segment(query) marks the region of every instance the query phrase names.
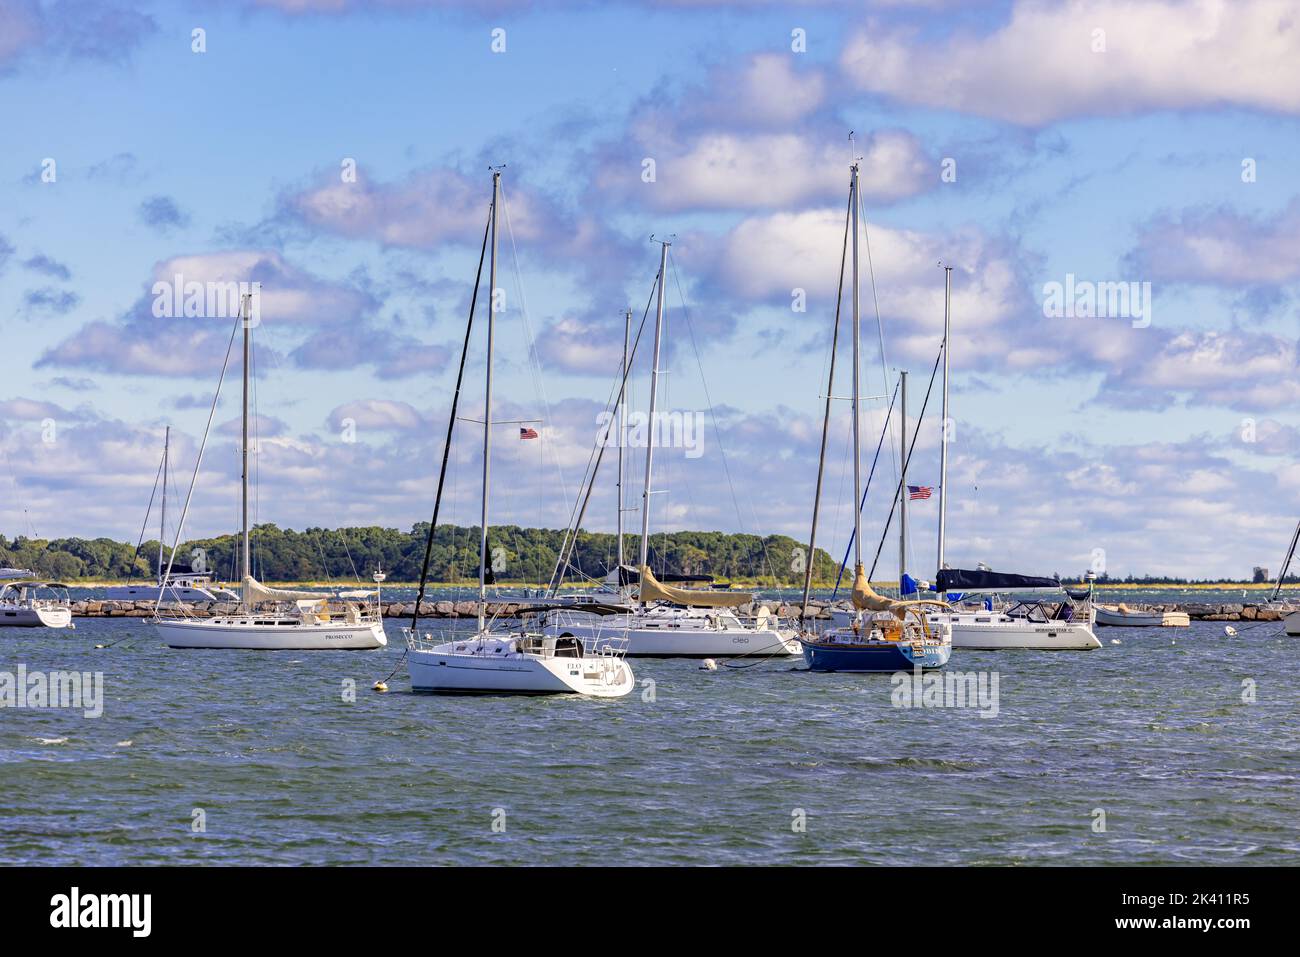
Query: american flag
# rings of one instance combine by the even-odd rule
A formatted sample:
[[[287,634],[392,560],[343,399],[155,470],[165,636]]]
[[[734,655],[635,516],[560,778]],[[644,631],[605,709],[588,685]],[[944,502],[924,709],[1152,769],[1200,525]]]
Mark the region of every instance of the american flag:
[[[527,427],[520,427],[519,438],[522,440],[536,439],[540,436],[535,429]]]
[[[909,500],[923,500],[931,498],[933,487],[908,485]]]

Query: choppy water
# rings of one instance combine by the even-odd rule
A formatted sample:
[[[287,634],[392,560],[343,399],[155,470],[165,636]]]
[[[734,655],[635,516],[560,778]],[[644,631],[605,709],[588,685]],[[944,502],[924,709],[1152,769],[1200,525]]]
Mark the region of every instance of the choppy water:
[[[950,670],[998,672],[1000,714],[983,719],[977,710],[893,708],[889,677],[803,674],[792,661],[707,673],[690,661],[633,661],[637,679],[653,679],[655,699],[443,698],[411,694],[403,671],[381,696],[368,687],[395,667],[401,632],[389,622],[391,648],[381,652],[270,653],[166,650],[141,620],[87,619],[72,633],[0,629],[0,670],[102,670],[106,684],[104,715],[90,720],[77,711],[0,709],[0,860],[12,864],[253,863],[558,863],[1279,864],[1300,861],[1300,640],[1278,636],[1278,624],[1252,627],[1230,640],[1214,622],[1174,631],[1100,629],[1105,648],[1093,653],[956,653]],[[1256,704],[1242,703],[1245,679],[1255,682]],[[205,832],[191,831],[195,808],[205,812]],[[1105,811],[1106,832],[1093,831],[1097,808]],[[355,703],[343,700],[348,678],[357,684]],[[138,635],[111,650],[93,645]],[[792,828],[802,810],[806,831]]]

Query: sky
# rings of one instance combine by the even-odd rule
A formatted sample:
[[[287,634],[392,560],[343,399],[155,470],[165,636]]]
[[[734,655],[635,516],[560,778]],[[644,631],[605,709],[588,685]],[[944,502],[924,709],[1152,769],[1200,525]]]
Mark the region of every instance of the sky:
[[[897,525],[882,533],[899,476],[901,423],[884,417],[900,371],[907,371],[911,435],[942,341],[944,264],[953,267],[947,563],[1012,571],[1244,577],[1258,564],[1276,572],[1300,512],[1300,321],[1300,7],[1289,1],[1034,2],[673,0],[529,3],[512,0],[179,0],[167,3],[0,0],[0,315],[8,359],[0,385],[0,533],[137,539],[168,427],[172,429],[170,516],[185,500],[233,326],[225,315],[158,315],[158,282],[261,282],[260,316],[254,335],[254,518],[294,528],[381,524],[405,529],[430,515],[495,168],[502,167],[493,391],[492,523],[561,527],[567,523],[619,371],[626,309],[643,335],[629,379],[630,410],[647,408],[659,241],[670,238],[659,408],[691,427],[656,455],[650,530],[699,529],[809,536],[852,161],[861,168],[860,274],[863,476],[884,434],[864,514],[863,549],[882,579],[898,571]],[[239,343],[235,345],[186,519],[186,539],[238,528]],[[476,524],[479,502],[487,313],[477,311],[441,521]],[[818,545],[842,555],[852,523],[850,321],[846,282]],[[917,432],[908,483],[939,485],[940,383],[935,383]],[[936,565],[937,496],[909,504],[908,570],[928,577]],[[617,515],[613,450],[605,459],[583,526],[612,531]],[[628,448],[624,518],[639,527],[644,449]],[[536,422],[540,439],[520,441],[516,421]],[[1053,308],[1067,288],[1079,309]],[[1100,308],[1077,298],[1100,288]]]

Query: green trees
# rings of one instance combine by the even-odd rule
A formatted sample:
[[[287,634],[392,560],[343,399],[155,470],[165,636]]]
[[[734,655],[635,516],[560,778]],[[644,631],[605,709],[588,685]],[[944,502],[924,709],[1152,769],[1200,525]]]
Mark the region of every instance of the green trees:
[[[257,526],[252,533],[252,563],[255,576],[265,581],[366,580],[381,565],[391,581],[414,581],[419,577],[428,525],[420,522],[407,531],[378,527],[291,530],[269,523]],[[650,540],[651,563],[655,570],[793,586],[802,585],[807,548],[785,536],[762,536],[705,531],[655,533]],[[0,566],[28,568],[43,578],[119,581],[131,577],[152,581],[159,550],[158,541],[145,541],[137,556],[133,545],[104,538],[43,540],[0,537]],[[489,559],[499,581],[545,584],[550,578],[564,535],[563,530],[492,526],[489,543]],[[430,577],[435,582],[469,582],[478,579],[479,528],[443,524],[437,527],[431,552]],[[176,564],[210,572],[218,579],[235,579],[240,540],[236,534],[184,542],[177,551]],[[577,539],[568,581],[603,578],[616,564],[617,544],[614,534],[582,532]],[[815,557],[814,580],[832,580],[837,564],[820,548]],[[627,561],[635,566],[639,545],[636,535],[626,537]]]

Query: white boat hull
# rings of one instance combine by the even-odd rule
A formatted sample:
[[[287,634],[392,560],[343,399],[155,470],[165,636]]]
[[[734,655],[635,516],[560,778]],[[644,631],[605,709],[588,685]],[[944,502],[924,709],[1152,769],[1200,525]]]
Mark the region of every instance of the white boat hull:
[[[1135,627],[1190,627],[1190,619],[1186,612],[1165,612],[1157,610],[1121,610],[1098,606],[1095,612],[1097,625],[1102,626]]]
[[[7,607],[0,604],[0,626],[19,627],[73,628],[71,609],[66,607],[43,608],[21,607]]]
[[[1001,650],[1014,649],[1037,650],[1095,650],[1101,648],[1101,643],[1087,624],[1071,623],[1044,623],[1032,622],[988,623],[952,622],[952,647],[970,650]]]
[[[614,616],[600,617],[569,613],[553,613],[548,615],[542,629],[543,633],[554,636],[571,636],[581,639],[586,647],[598,651],[621,651],[628,657],[683,657],[694,658],[748,656],[800,656],[803,649],[795,636],[770,627],[760,628],[737,625],[710,626],[705,618],[666,619],[660,622],[639,621],[635,616]]]
[[[153,622],[164,644],[176,649],[315,650],[364,650],[383,648],[388,642],[381,622],[329,622],[305,623],[290,619],[249,617],[234,619],[217,618],[203,619],[162,619]],[[255,624],[260,621],[270,624]]]
[[[210,589],[185,586],[174,586],[166,589],[162,597],[163,602],[207,603],[212,602],[239,602],[239,595],[226,589]],[[104,600],[158,601],[160,590],[157,585],[142,585],[140,586],[113,586],[105,589]]]
[[[1096,650],[1103,646],[1086,622],[1037,622],[1026,619],[1013,618],[993,612],[952,615],[929,615],[928,619],[932,625],[947,624],[951,626],[953,649],[980,650]],[[852,618],[852,612],[836,610],[831,617],[835,627],[845,627]]]
[[[407,664],[412,690],[450,694],[574,694],[607,698],[620,697],[631,692],[634,686],[633,674],[627,662],[615,657],[546,657],[524,654],[498,655],[457,652],[456,647],[466,648],[467,642],[450,642],[427,650],[411,649],[408,653]]]
[[[1284,620],[1284,626],[1286,634],[1290,636],[1300,636],[1300,610],[1287,616]]]

